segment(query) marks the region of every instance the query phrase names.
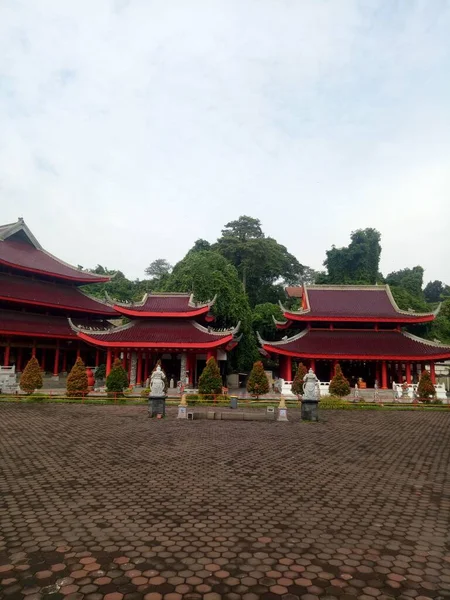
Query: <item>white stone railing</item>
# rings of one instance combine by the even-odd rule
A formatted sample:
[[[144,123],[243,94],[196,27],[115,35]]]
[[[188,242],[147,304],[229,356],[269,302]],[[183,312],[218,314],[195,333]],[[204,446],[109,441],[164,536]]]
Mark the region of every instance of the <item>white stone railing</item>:
[[[435,384],[436,395],[436,399],[442,400],[447,404],[449,399],[447,397],[445,386],[444,384]],[[403,395],[403,391],[402,384],[394,382],[392,385],[393,392],[397,398],[401,399]],[[418,384],[408,384],[408,398],[412,400],[416,395]]]
[[[295,394],[292,393],[291,389],[293,381],[287,381],[281,378],[281,393],[285,396],[290,396],[295,397]],[[320,396],[325,396],[329,394],[329,388],[330,382],[319,381]]]

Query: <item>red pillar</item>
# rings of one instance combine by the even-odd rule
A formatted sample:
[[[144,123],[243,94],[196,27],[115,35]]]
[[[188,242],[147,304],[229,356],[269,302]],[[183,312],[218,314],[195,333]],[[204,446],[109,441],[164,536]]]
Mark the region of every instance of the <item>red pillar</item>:
[[[16,368],[16,372],[21,372],[22,370],[22,365],[23,355],[22,348],[19,348],[18,351]]]
[[[316,363],[314,358],[313,358],[311,359],[310,360],[310,367],[315,373],[316,367]]]
[[[32,352],[32,357],[35,358],[36,356],[36,343],[37,342],[33,341]]]
[[[8,342],[5,348],[4,355],[4,366],[9,366],[10,354],[10,343]]]
[[[56,346],[55,353],[54,364],[53,371],[53,376],[57,377],[59,372],[59,343],[58,341]]]
[[[285,381],[292,381],[292,361],[291,356],[285,356],[283,362],[283,376],[282,376]]]
[[[207,360],[209,360],[211,358],[215,358],[217,361],[217,354],[216,350],[213,350],[211,349],[207,351]],[[188,353],[188,357],[190,356]]]
[[[98,367],[100,363],[100,352],[97,348],[96,352],[95,361],[95,367]]]
[[[112,352],[111,348],[108,348],[107,352],[106,369],[106,376],[108,376],[110,374],[111,370],[112,356]]]
[[[387,382],[387,367],[386,362],[384,359],[381,364],[382,370],[382,375],[381,388],[384,389],[388,389]]]
[[[436,385],[436,379],[435,368],[435,364],[434,362],[430,362],[430,374],[433,385]]]
[[[145,360],[144,377],[144,381],[146,382],[148,378],[149,374],[150,352],[146,352]]]
[[[142,386],[142,352],[138,350],[137,357],[137,368],[136,385],[140,386],[141,384]]]
[[[77,359],[81,357],[81,354],[80,345],[78,344],[76,356]]]
[[[411,364],[412,363],[408,362],[406,364],[406,382],[409,384],[411,384],[412,379],[411,374]]]

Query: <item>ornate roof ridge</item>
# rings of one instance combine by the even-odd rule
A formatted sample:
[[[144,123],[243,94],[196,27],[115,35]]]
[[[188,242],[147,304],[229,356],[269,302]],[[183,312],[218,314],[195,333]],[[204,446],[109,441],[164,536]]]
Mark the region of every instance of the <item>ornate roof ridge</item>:
[[[214,329],[210,327],[206,327],[191,319],[190,323],[198,330],[211,335],[216,335],[222,336],[233,335],[237,334],[240,328],[241,322],[240,320],[235,327],[227,329],[226,328],[222,329]]]
[[[79,287],[75,288],[79,291],[78,292],[82,294],[91,300],[97,303],[101,304],[110,308],[113,308],[110,304],[107,299],[104,300],[100,298],[93,296]],[[120,316],[117,312],[117,316],[120,317]]]
[[[136,322],[132,321],[126,324],[119,326],[114,326],[110,328],[106,329],[100,328],[89,328],[78,326],[74,324],[72,318],[68,317],[69,324],[73,331],[77,333],[81,333],[90,334],[94,333],[101,334],[106,334],[104,335],[120,332],[131,328],[135,326]]]
[[[305,290],[310,289],[328,289],[336,291],[345,290],[354,290],[381,291],[385,288],[387,284],[309,284],[304,286]]]
[[[196,308],[211,307],[215,302],[217,298],[217,294],[209,301],[203,303],[194,301],[193,293],[175,292],[145,292],[141,301],[119,301],[113,298],[105,291],[105,294],[108,300],[113,304],[126,308],[144,307],[149,298],[153,297],[158,298],[188,298],[188,306],[191,308]]]
[[[432,347],[449,349],[450,347],[449,345],[443,344],[441,342],[437,342],[425,339],[405,331],[401,331],[400,334],[412,340]]]
[[[297,334],[288,338],[286,335],[284,339],[277,341],[272,341],[264,340],[261,336],[259,332],[257,332],[258,341],[262,344],[267,344],[273,346],[280,346],[285,344],[289,342],[295,341],[303,337],[309,333],[309,329],[304,329]]]
[[[441,303],[439,303],[435,310],[430,312],[422,313],[417,312],[412,310],[403,310],[399,308],[395,300],[388,284],[385,284],[386,293],[395,311],[399,313],[399,314],[403,314],[411,316],[427,316],[432,315],[436,316],[439,312],[441,307]]]

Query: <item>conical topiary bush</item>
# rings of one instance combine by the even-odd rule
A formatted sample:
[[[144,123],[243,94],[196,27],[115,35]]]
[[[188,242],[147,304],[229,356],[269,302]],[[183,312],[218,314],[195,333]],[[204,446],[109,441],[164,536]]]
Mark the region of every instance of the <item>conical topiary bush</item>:
[[[69,374],[67,378],[67,396],[72,397],[82,397],[88,393],[88,378],[85,365],[82,359],[78,357]]]
[[[430,373],[425,369],[421,374],[421,375],[417,389],[417,394],[420,400],[425,402],[429,402],[436,395],[436,391],[434,386],[432,382]]]
[[[33,393],[36,389],[40,389],[43,385],[43,381],[41,369],[39,363],[35,357],[32,357],[27,364],[25,368],[22,373],[20,380],[20,387],[25,393],[29,394]]]
[[[266,373],[265,373],[263,364],[260,360],[254,363],[254,364],[251,372],[248,379],[247,384],[247,390],[252,396],[257,398],[261,395],[267,394],[269,391],[269,382]]]
[[[128,375],[122,365],[121,361],[117,358],[114,362],[110,373],[106,379],[106,384],[107,392],[110,394],[120,395],[123,394],[123,390],[128,387]]]
[[[222,379],[218,365],[214,357],[211,357],[207,362],[205,367],[199,379],[199,393],[203,395],[214,395],[222,393]]]
[[[303,382],[304,378],[307,373],[307,369],[301,361],[298,365],[297,369],[292,385],[291,389],[292,393],[296,395],[299,399],[303,394]]]
[[[330,383],[329,390],[330,395],[336,396],[341,398],[349,395],[351,390],[350,385],[348,381],[343,374],[341,368],[338,363],[335,368],[335,373]]]

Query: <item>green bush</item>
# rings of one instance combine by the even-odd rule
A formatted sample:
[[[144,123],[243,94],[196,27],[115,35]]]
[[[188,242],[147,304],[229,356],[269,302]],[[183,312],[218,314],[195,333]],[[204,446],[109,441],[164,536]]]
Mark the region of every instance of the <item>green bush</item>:
[[[36,358],[32,357],[27,364],[25,368],[22,373],[20,380],[20,387],[25,393],[30,394],[36,390],[42,388],[43,384],[42,372],[39,364]]]
[[[150,392],[150,388],[144,388],[140,393],[140,397],[143,398],[147,398]]]
[[[251,372],[248,379],[247,384],[247,390],[252,396],[256,398],[269,392],[269,382],[266,373],[265,373],[263,364],[260,360],[254,363],[254,364]]]
[[[67,378],[67,395],[71,397],[81,397],[88,394],[88,379],[85,365],[82,359],[78,357]]]
[[[104,364],[100,364],[95,370],[95,375],[94,373],[95,380],[104,380],[106,376],[106,365]]]
[[[336,364],[334,377],[332,379],[330,383],[329,388],[330,395],[336,396],[340,398],[344,397],[349,395],[351,390],[350,385],[348,381],[343,374],[340,365]]]
[[[128,375],[119,359],[115,359],[112,369],[106,380],[106,386],[108,394],[113,397],[123,393],[123,390],[128,387]]]
[[[417,394],[420,401],[425,402],[429,402],[435,397],[436,393],[435,387],[432,382],[430,373],[425,369],[421,374],[421,375],[417,389]]]
[[[299,399],[303,394],[303,382],[304,378],[307,373],[307,368],[300,362],[297,369],[292,385],[291,389],[292,393],[296,395]]]
[[[214,357],[211,357],[207,362],[205,367],[199,379],[199,392],[201,395],[208,394],[222,394],[222,379],[218,365]]]

